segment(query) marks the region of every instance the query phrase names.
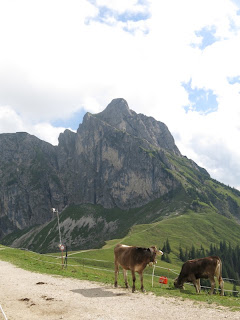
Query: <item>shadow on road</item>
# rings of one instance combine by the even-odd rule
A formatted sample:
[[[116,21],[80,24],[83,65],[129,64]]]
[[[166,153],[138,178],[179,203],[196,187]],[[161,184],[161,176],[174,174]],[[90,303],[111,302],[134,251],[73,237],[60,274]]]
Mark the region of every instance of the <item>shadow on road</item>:
[[[126,293],[114,293],[113,291],[104,289],[105,288],[90,288],[88,289],[79,289],[71,290],[72,292],[81,294],[86,297],[93,297],[91,298],[98,297],[106,297],[123,296],[128,294]]]

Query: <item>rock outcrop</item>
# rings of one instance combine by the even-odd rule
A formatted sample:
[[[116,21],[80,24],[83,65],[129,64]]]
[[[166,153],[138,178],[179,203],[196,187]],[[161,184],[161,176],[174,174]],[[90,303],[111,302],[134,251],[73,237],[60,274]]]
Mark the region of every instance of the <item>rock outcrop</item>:
[[[62,208],[65,204],[63,185],[60,181],[58,175],[58,165],[56,147],[35,137],[24,132],[20,132],[15,134],[0,134],[0,152],[1,156],[0,163],[0,237],[8,233],[17,228],[22,229],[32,225],[43,223],[50,220],[52,215],[50,209],[54,205],[60,205]]]
[[[126,208],[140,206],[168,192],[176,187],[177,182],[164,167],[170,165],[163,151],[171,152],[176,155],[181,156],[168,129],[164,124],[146,116],[137,114],[129,109],[127,102],[123,99],[114,99],[103,112],[95,115],[87,113],[78,129],[75,137],[67,131],[60,135],[58,148],[59,172],[61,179],[65,181],[70,203],[87,203],[100,204],[107,208],[115,207]]]
[[[60,211],[69,204],[81,204],[86,203],[99,204],[106,208],[118,207],[124,209],[141,206],[156,198],[175,190],[179,186],[180,182],[172,172],[175,168],[167,155],[182,158],[171,134],[165,124],[130,110],[125,99],[114,99],[103,112],[96,114],[86,114],[76,133],[67,130],[59,136],[59,145],[55,147],[48,143],[26,133],[0,134],[0,177],[1,181],[0,190],[0,237],[7,234],[16,229],[22,229],[33,225],[45,223],[52,218],[51,208],[56,207]],[[189,162],[189,166],[195,167],[196,170],[200,170],[196,164]]]

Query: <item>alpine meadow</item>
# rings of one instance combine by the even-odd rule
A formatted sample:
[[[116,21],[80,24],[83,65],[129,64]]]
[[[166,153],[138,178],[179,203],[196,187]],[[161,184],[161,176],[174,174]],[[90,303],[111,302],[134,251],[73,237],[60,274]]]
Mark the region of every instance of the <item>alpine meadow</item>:
[[[0,148],[2,156],[0,160],[0,175],[1,179],[0,194],[0,236],[2,245],[25,249],[44,254],[58,251],[59,237],[68,251],[84,250],[79,261],[84,258],[84,266],[91,265],[90,259],[100,259],[113,262],[113,248],[118,242],[129,245],[147,247],[155,245],[165,252],[160,263],[167,269],[178,269],[184,261],[208,254],[221,256],[224,267],[224,277],[239,280],[240,276],[239,264],[240,260],[239,238],[240,232],[240,192],[213,179],[204,168],[199,167],[195,162],[181,154],[170,132],[165,124],[154,119],[132,111],[124,99],[120,98],[112,101],[101,113],[95,114],[87,113],[76,133],[68,130],[59,135],[59,146],[53,146],[25,132],[0,134]],[[51,208],[55,208],[59,214],[59,220]],[[1,253],[3,260],[8,258]],[[231,282],[228,289],[232,289]],[[113,266],[107,266],[113,270]]]

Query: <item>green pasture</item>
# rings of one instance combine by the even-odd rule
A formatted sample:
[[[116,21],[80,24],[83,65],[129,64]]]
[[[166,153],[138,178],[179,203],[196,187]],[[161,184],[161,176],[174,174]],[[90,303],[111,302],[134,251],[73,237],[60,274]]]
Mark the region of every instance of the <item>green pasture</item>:
[[[168,238],[171,248],[171,252],[169,256],[171,263],[167,263],[158,258],[158,262],[154,270],[153,287],[152,280],[153,267],[146,267],[144,274],[144,285],[146,290],[152,292],[157,295],[178,297],[181,299],[190,299],[220,306],[226,306],[233,310],[240,310],[240,297],[234,297],[232,292],[233,288],[233,283],[225,281],[225,290],[226,296],[222,297],[218,293],[210,296],[207,291],[202,290],[201,294],[196,294],[194,287],[189,284],[185,284],[185,290],[180,291],[174,288],[173,282],[179,273],[183,262],[179,261],[179,247],[186,248],[190,248],[193,244],[197,250],[201,245],[207,250],[211,244],[218,245],[223,239],[233,246],[238,244],[240,229],[239,225],[234,221],[211,211],[197,212],[188,211],[185,215],[176,215],[151,224],[136,225],[132,227],[124,238],[111,240],[107,241],[101,249],[94,249],[68,252],[67,267],[62,267],[62,257],[60,252],[45,254],[41,254],[30,251],[15,249],[4,246],[0,246],[0,259],[11,262],[21,268],[40,273],[44,273],[61,276],[100,282],[113,285],[114,281],[114,259],[113,248],[118,243],[147,247],[154,245],[161,249],[164,243]],[[166,276],[168,279],[168,285],[159,284],[159,276]],[[122,271],[119,276],[119,286],[124,287]],[[140,287],[140,282],[137,274],[136,287],[138,291]],[[129,283],[131,287],[131,275],[129,272]],[[239,284],[236,290],[240,290]]]
[[[99,282],[113,285],[114,279],[113,248],[106,248],[95,250],[72,252],[68,252],[67,266],[62,267],[62,257],[60,252],[53,254],[45,255],[23,250],[0,246],[0,259],[6,261],[10,262],[21,268],[38,273],[56,275]],[[158,259],[159,260],[155,268],[152,287],[152,281],[153,267],[147,266],[144,272],[144,286],[148,293],[150,291],[157,295],[169,297],[173,296],[182,299],[190,299],[201,302],[200,301],[219,306],[224,306],[229,307],[232,311],[240,310],[240,298],[232,296],[232,292],[233,284],[225,282],[225,287],[227,296],[221,297],[218,293],[211,296],[205,290],[196,295],[194,287],[186,283],[185,290],[180,291],[174,288],[173,281],[179,272],[182,264],[169,264]],[[159,276],[166,276],[168,279],[168,285],[159,284]],[[119,273],[119,286],[124,288],[124,284],[122,272]],[[137,274],[136,289],[139,290],[140,286],[140,282]],[[130,272],[128,276],[130,287],[132,282]],[[236,290],[240,289],[238,286]]]

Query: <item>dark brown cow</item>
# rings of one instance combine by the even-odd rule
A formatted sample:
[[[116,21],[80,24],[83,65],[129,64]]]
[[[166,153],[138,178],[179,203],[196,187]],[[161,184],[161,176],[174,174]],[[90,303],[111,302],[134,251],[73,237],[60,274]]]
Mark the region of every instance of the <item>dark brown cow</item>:
[[[222,277],[222,264],[221,259],[217,256],[210,256],[208,257],[186,261],[183,265],[181,271],[179,275],[174,282],[174,287],[182,289],[185,282],[192,282],[194,285],[197,293],[199,293],[201,289],[200,284],[200,278],[204,278],[209,279],[211,283],[211,287],[210,294],[214,294],[213,293],[215,287],[215,283],[214,276],[216,276],[221,290],[221,295],[224,295],[224,291],[223,287],[224,283]]]
[[[127,274],[127,270],[131,270],[133,282],[132,291],[133,293],[135,290],[135,280],[136,282],[135,272],[139,272],[141,283],[141,289],[144,293],[143,280],[143,272],[148,263],[156,263],[156,254],[164,254],[154,246],[149,248],[145,248],[133,246],[126,246],[118,243],[114,249],[115,261],[115,287],[117,287],[117,281],[119,270],[119,264],[123,269],[124,277],[126,288],[128,288]]]

